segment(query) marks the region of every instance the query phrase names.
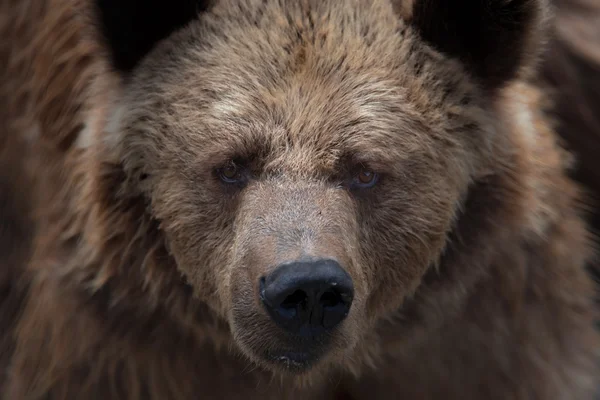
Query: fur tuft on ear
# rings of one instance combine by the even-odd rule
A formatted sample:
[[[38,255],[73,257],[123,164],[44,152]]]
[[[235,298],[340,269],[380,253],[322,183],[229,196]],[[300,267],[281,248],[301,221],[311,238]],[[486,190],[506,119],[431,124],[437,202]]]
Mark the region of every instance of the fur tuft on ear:
[[[543,44],[542,35],[549,5],[543,0],[414,0],[412,15],[412,22],[424,40],[441,52],[459,59],[475,77],[485,89],[493,90],[519,75],[522,70],[534,64]]]
[[[138,63],[154,46],[157,42],[163,39],[195,18],[201,12],[208,8],[210,1],[204,0],[94,0],[96,15],[95,20],[99,27],[100,33],[109,52],[113,68],[122,73],[129,73]]]

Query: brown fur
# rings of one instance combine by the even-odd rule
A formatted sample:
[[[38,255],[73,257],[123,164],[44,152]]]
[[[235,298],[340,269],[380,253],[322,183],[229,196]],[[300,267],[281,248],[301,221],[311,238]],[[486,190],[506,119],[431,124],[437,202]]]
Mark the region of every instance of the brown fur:
[[[0,30],[54,39],[39,49],[48,49],[51,58],[28,61],[47,73],[31,81],[49,83],[22,87],[34,73],[22,66],[7,65],[2,69],[1,100],[14,105],[12,93],[48,95],[65,108],[58,112],[42,99],[27,100],[28,108],[6,107],[2,160],[25,175],[22,182],[10,180],[11,194],[31,185],[27,202],[1,203],[0,215],[34,217],[35,229],[25,280],[29,285],[14,332],[14,346],[4,337],[2,361],[9,376],[1,387],[6,399],[67,398],[179,399],[192,398],[329,398],[351,394],[353,398],[538,398],[542,399],[589,398],[595,387],[597,335],[593,328],[592,285],[583,268],[592,254],[579,203],[579,188],[565,175],[572,158],[561,149],[544,113],[543,93],[527,81],[536,57],[524,58],[515,80],[505,86],[483,85],[461,64],[424,44],[409,22],[412,12],[394,13],[388,1],[349,1],[291,2],[284,10],[275,2],[220,0],[206,15],[156,47],[125,87],[111,76],[97,48],[82,35],[72,53],[59,46],[62,30],[45,37],[40,26],[70,27],[64,34],[84,30],[68,11],[84,5],[66,0],[45,0],[55,6],[20,20],[18,11]],[[357,293],[350,317],[332,339],[331,350],[316,368],[299,376],[260,357],[287,344],[256,303],[257,279],[280,263],[302,255],[336,257],[353,277]],[[211,171],[232,157],[246,159],[262,179],[241,190],[222,187]],[[352,193],[338,187],[357,161],[383,173],[381,183],[369,192]],[[20,111],[40,124],[41,140],[24,140],[31,127],[22,124]],[[27,258],[15,249],[6,269],[20,275]],[[525,49],[537,44],[539,17],[526,33]],[[13,63],[26,46],[3,42]],[[6,239],[29,223],[18,220]],[[3,300],[1,318],[16,305]],[[84,103],[95,107],[79,113],[71,107]],[[84,133],[75,121],[86,116],[89,122]],[[47,79],[49,71],[63,72],[67,78]],[[1,247],[19,249],[2,236]],[[8,156],[23,148],[23,160]],[[492,66],[477,74],[495,73]],[[60,24],[52,16],[68,18]]]
[[[557,126],[557,131],[569,149],[577,155],[577,162],[573,169],[573,175],[576,180],[583,184],[586,189],[586,195],[591,226],[596,237],[600,231],[600,169],[597,155],[600,150],[600,41],[596,38],[600,37],[600,4],[593,0],[558,0],[556,4],[557,9],[551,45],[546,53],[542,74],[544,91],[550,96],[554,105],[549,111]],[[596,257],[591,265],[596,281],[600,281],[600,265]]]
[[[51,202],[61,185],[62,157],[80,130],[83,122],[84,94],[91,72],[92,49],[81,41],[81,29],[74,19],[74,3],[59,1],[7,1],[0,2],[0,140],[0,324],[6,332],[0,340],[0,391],[4,392],[6,377],[10,375],[9,364],[15,345],[11,328],[19,315],[30,278],[23,275],[32,250],[32,240],[38,227],[41,235],[46,224],[52,224],[54,220],[38,218],[38,203]]]

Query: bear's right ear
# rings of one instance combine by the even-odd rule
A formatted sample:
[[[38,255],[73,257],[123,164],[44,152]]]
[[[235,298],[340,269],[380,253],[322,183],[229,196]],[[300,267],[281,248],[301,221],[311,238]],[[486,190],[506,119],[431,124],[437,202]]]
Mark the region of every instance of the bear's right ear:
[[[94,11],[93,20],[108,51],[112,67],[119,72],[125,74],[129,73],[138,63],[154,46],[158,42],[197,17],[199,13],[207,9],[210,4],[210,0],[94,0]]]

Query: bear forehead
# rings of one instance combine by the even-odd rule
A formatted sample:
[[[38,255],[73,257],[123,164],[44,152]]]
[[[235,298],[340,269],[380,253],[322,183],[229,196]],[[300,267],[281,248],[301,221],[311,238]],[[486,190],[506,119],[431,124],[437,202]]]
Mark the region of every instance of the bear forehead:
[[[130,118],[163,125],[168,132],[177,129],[190,133],[202,131],[203,139],[221,140],[226,129],[229,138],[242,134],[247,141],[250,133],[259,140],[280,138],[284,132],[288,142],[313,146],[321,150],[343,146],[352,151],[353,147],[377,149],[401,140],[404,146],[429,146],[425,137],[411,137],[425,132],[442,133],[474,125],[478,110],[465,105],[465,98],[473,97],[473,90],[458,64],[445,59],[424,45],[392,8],[389,1],[328,0],[318,1],[259,1],[237,2],[225,0],[217,3],[212,10],[163,42],[141,63],[130,84],[129,97]],[[340,7],[338,1],[344,1],[348,6]]]

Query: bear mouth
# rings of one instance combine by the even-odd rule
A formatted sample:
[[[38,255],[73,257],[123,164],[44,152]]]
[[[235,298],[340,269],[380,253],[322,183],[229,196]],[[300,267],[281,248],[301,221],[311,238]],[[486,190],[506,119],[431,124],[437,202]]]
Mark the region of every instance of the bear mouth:
[[[320,357],[316,354],[312,354],[309,352],[299,351],[271,351],[265,354],[265,356],[269,363],[273,364],[278,367],[291,372],[298,373],[304,372],[309,370],[318,362]]]

